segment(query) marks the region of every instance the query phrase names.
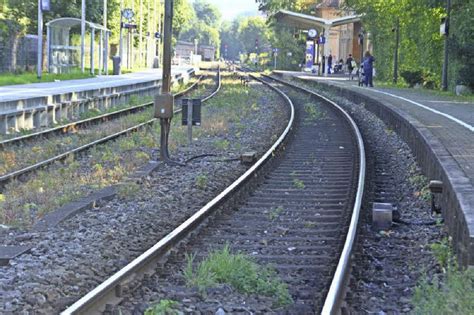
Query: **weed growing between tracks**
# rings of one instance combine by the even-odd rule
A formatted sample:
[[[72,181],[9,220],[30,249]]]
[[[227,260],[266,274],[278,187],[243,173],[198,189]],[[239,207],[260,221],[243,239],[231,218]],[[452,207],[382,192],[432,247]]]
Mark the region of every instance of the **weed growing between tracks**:
[[[162,300],[158,303],[147,309],[144,313],[144,315],[167,315],[182,314],[177,310],[178,302],[171,300],[165,299],[163,300]]]
[[[254,294],[274,297],[275,307],[280,307],[288,305],[293,302],[288,290],[287,285],[279,279],[275,271],[269,267],[263,267],[254,262],[250,257],[240,253],[236,254],[232,254],[228,244],[223,249],[213,251],[201,262],[194,269],[194,256],[187,256],[187,265],[183,274],[189,287],[196,287],[202,292],[206,289],[217,284],[229,284],[239,292],[247,294]]]

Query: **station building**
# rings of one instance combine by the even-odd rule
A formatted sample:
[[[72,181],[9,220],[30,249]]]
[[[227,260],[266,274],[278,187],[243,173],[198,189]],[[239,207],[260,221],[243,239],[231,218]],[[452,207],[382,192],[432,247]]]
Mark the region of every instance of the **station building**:
[[[364,51],[371,50],[370,35],[364,32],[361,22],[361,16],[349,11],[344,8],[344,0],[324,0],[318,3],[315,3],[311,9],[311,14],[302,14],[285,10],[281,10],[274,15],[277,21],[304,31],[311,29],[316,29],[319,36],[323,36],[326,42],[318,44],[316,48],[318,52],[315,63],[320,63],[323,55],[327,57],[330,53],[333,57],[333,63],[341,59],[346,60],[349,54],[352,54],[354,59],[359,62]],[[360,36],[363,36],[364,40],[360,43]]]

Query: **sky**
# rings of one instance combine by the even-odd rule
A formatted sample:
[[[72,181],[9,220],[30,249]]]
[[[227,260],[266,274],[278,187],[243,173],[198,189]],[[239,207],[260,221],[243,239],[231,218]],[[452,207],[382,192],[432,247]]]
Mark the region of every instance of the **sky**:
[[[229,21],[233,19],[239,15],[244,13],[246,14],[250,12],[253,13],[250,15],[258,15],[258,6],[255,2],[255,0],[207,0],[207,2],[211,3],[218,7],[222,15],[223,20],[229,20]]]

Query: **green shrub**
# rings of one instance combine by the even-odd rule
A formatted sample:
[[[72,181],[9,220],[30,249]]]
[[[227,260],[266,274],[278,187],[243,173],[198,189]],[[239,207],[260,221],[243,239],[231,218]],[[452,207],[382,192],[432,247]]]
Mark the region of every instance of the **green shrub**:
[[[219,283],[225,283],[230,285],[239,292],[249,294],[258,294],[266,296],[274,297],[276,307],[288,305],[293,302],[287,288],[286,284],[281,281],[274,270],[268,267],[263,267],[254,262],[251,258],[243,254],[231,254],[228,244],[221,250],[216,250],[210,253],[208,257],[195,268],[193,268],[194,256],[188,256],[187,266],[184,272],[184,276],[189,286],[197,287],[201,290],[211,287]]]
[[[420,70],[405,70],[400,73],[402,77],[409,85],[409,87],[413,87],[417,84],[422,84],[423,82],[423,72]]]

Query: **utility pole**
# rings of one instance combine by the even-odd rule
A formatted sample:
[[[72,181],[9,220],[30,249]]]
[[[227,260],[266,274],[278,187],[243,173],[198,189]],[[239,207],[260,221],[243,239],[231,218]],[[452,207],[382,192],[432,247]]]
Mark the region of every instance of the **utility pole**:
[[[451,0],[447,0],[446,4],[446,8],[447,14],[445,22],[445,32],[444,53],[444,59],[442,71],[442,90],[447,92],[448,88],[448,54],[449,32],[450,16],[451,6]]]
[[[42,66],[43,38],[43,25],[42,4],[42,0],[38,0],[38,35],[37,50],[38,48],[37,55],[37,59],[38,57],[37,64],[37,76],[40,80],[41,79],[42,75]]]
[[[108,45],[107,38],[108,35],[106,30],[104,30],[104,37],[102,38],[103,42],[103,51],[101,51],[102,56],[103,68],[104,73],[107,75],[108,69],[107,65],[108,61],[108,57],[106,52],[108,51],[107,46]],[[103,25],[105,29],[107,29],[107,0],[104,0],[104,8],[103,13],[104,11],[103,18]],[[99,69],[99,73],[101,72]]]
[[[172,117],[173,113],[173,97],[171,94],[171,49],[172,29],[173,7],[173,0],[165,0],[164,25],[163,35],[164,39],[163,44],[163,72],[161,94],[155,104],[155,115],[160,117],[161,132],[160,137],[160,156],[161,160],[167,163],[173,162],[169,159],[168,142]],[[157,109],[159,109],[158,115],[156,115]],[[159,104],[160,100],[163,104]]]
[[[396,23],[395,29],[394,30],[396,34],[396,40],[394,58],[394,65],[393,82],[396,84],[398,80],[398,54],[400,38],[400,23],[399,18],[397,18]]]
[[[81,72],[84,73],[85,71],[85,45],[86,21],[86,0],[82,0],[81,11]]]

